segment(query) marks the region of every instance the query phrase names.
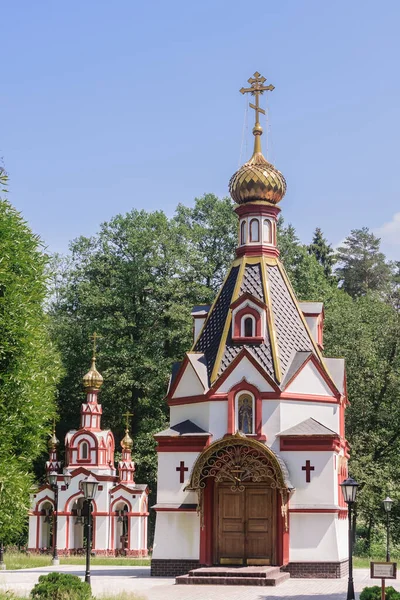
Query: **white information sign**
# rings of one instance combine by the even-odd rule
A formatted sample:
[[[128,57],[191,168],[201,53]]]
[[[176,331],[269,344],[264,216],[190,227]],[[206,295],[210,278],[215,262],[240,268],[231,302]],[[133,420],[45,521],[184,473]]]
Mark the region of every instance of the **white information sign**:
[[[396,579],[397,563],[387,562],[370,562],[371,574],[371,578],[386,579]]]

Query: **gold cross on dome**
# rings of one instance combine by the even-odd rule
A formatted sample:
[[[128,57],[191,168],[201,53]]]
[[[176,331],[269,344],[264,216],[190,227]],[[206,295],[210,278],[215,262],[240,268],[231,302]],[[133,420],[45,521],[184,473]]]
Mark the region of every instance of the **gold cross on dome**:
[[[97,345],[97,341],[98,339],[102,339],[102,336],[98,335],[95,331],[90,337],[89,335],[90,340],[94,341],[93,342],[93,355],[94,359],[96,357]]]
[[[255,96],[255,104],[249,103],[250,107],[255,110],[255,114],[256,124],[259,123],[259,113],[265,115],[265,110],[259,107],[259,96],[265,92],[263,91],[272,91],[276,88],[271,83],[267,86],[264,85],[266,78],[261,76],[259,72],[255,72],[253,77],[249,78],[247,83],[250,83],[251,87],[247,88],[242,87],[239,91],[243,94],[247,93],[251,93],[251,95]]]
[[[130,429],[129,428],[129,418],[132,417],[133,417],[133,413],[129,413],[129,411],[126,412],[126,413],[122,415],[122,416],[126,418],[126,430]]]

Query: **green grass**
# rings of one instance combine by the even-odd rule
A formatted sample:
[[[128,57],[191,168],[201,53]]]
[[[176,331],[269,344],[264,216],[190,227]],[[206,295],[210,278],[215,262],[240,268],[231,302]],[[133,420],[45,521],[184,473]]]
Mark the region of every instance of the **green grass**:
[[[6,553],[4,555],[4,561],[8,570],[15,570],[51,566],[51,556],[47,555],[41,555],[18,553]],[[112,566],[146,566],[150,565],[150,558],[139,559],[135,558],[115,557],[91,557],[91,565]],[[70,557],[60,558],[60,565],[85,565],[85,556]],[[0,600],[4,599],[0,595]]]

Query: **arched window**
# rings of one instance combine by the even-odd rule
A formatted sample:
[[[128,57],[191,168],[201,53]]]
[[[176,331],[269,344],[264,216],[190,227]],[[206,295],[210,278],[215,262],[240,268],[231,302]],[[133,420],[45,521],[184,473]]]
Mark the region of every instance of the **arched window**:
[[[250,241],[253,242],[259,242],[259,237],[260,239],[259,232],[259,223],[258,219],[252,219],[250,222]]]
[[[88,459],[88,446],[87,442],[83,442],[81,445],[81,458],[84,459]]]
[[[263,239],[264,243],[271,244],[272,242],[272,228],[271,221],[268,219],[264,219],[263,226]]]
[[[246,317],[244,320],[244,333],[245,337],[252,337],[254,336],[253,327],[253,319],[250,317]]]
[[[256,334],[256,324],[254,316],[250,314],[246,314],[241,318],[241,322],[240,333],[241,337],[254,337]]]
[[[250,434],[254,433],[254,403],[252,395],[248,393],[243,393],[238,396],[237,402],[237,429],[245,434]]]
[[[246,228],[247,224],[246,221],[242,221],[240,229],[240,244],[242,245],[246,244],[247,238],[246,232],[247,234]]]

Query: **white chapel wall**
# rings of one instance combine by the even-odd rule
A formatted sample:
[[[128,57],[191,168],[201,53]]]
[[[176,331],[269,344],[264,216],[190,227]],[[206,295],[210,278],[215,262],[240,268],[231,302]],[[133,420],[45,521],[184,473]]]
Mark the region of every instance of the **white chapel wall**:
[[[157,497],[157,503],[197,503],[197,497],[195,492],[189,492],[183,490],[188,483],[191,471],[195,461],[200,453],[197,452],[158,452],[158,474]],[[188,469],[184,475],[185,479],[183,483],[180,483],[180,474],[176,469],[180,464],[182,460]]]
[[[196,395],[200,395],[204,394],[204,389],[192,365],[188,362],[184,372],[182,376],[172,397],[175,398],[191,396]]]
[[[232,372],[218,389],[218,393],[228,393],[232,387],[244,379],[249,383],[257,387],[262,392],[272,392],[274,391],[272,387],[254,366],[245,355]]]
[[[195,512],[157,512],[157,526],[155,532],[153,551],[153,559],[178,559],[195,560],[199,559],[200,533],[200,516]]]
[[[281,420],[281,429],[276,432],[284,431],[294,426],[311,417],[333,431],[339,433],[339,422],[340,408],[338,404],[326,402],[315,402],[288,400],[282,400],[280,404]]]
[[[170,425],[172,426],[177,424],[186,420],[190,420],[204,430],[209,432],[209,402],[199,402],[201,403],[188,404],[173,406],[170,407]]]
[[[290,508],[312,508],[316,507],[325,508],[334,508],[337,504],[334,481],[335,480],[334,457],[333,452],[325,451],[314,452],[308,451],[288,451],[280,453],[288,468],[292,485],[295,487],[295,491],[290,501]],[[310,482],[306,482],[306,473],[303,468],[308,460],[314,469],[310,474]]]
[[[295,378],[291,384],[284,390],[289,393],[295,393],[313,395],[331,396],[333,395],[331,390],[313,363],[309,361]]]
[[[326,561],[333,562],[340,560],[337,538],[336,520],[338,520],[335,513],[290,513],[290,539],[289,558],[290,562],[306,562],[311,561],[322,562]]]

